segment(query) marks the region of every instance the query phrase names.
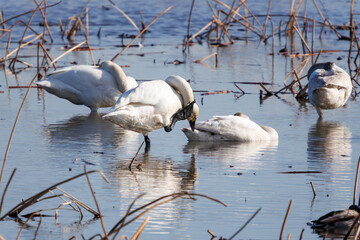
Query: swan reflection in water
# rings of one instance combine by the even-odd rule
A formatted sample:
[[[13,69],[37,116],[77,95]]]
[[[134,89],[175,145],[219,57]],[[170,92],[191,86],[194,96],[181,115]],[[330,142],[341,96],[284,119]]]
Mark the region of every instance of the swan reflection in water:
[[[133,171],[129,171],[128,166],[128,161],[117,161],[109,162],[104,168],[105,174],[110,177],[112,183],[112,187],[118,191],[119,195],[116,203],[121,210],[126,210],[133,200],[141,194],[145,192],[145,195],[138,199],[135,204],[134,209],[150,202],[160,197],[182,191],[193,191],[197,178],[196,162],[194,155],[174,160],[170,157],[161,157],[153,155],[149,153],[139,154],[135,165],[142,163],[143,171],[133,167]],[[192,208],[193,204],[200,204],[190,200],[178,200],[171,201],[161,206],[156,208],[151,211],[151,220],[146,227],[147,231],[159,233],[166,233],[169,225],[180,220],[182,222],[187,220],[186,216]]]
[[[351,139],[352,135],[350,129],[340,122],[324,121],[318,120],[317,123],[310,128],[308,134],[308,161],[310,165],[311,170],[315,170],[324,171],[332,169],[332,172],[338,171],[351,170],[351,154],[352,150]]]
[[[71,117],[70,119],[53,124],[44,125],[42,128],[42,135],[46,137],[49,143],[52,152],[61,152],[61,156],[67,153],[72,155],[83,151],[87,153],[99,152],[103,152],[107,150],[112,152],[116,149],[125,153],[126,154],[134,154],[137,148],[138,142],[138,133],[123,129],[109,122],[102,120],[102,115],[95,112],[93,112],[88,115],[79,115]]]
[[[232,165],[236,163],[236,167],[245,170],[251,170],[259,168],[262,164],[262,161],[259,160],[264,153],[277,151],[278,141],[267,141],[245,142],[241,143],[237,142],[196,142],[189,141],[183,149],[183,153],[189,153],[194,154],[198,156],[204,157]]]

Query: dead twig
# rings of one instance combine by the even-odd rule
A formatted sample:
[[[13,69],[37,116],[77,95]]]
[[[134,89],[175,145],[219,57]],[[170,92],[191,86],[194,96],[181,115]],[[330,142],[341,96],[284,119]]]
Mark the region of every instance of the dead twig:
[[[111,60],[111,61],[115,61],[126,49],[130,47],[133,42],[135,42],[135,40],[143,34],[154,22],[165,13],[171,9],[173,7],[171,6],[169,7],[162,12],[156,17],[153,20],[153,21],[148,24],[134,39],[119,53],[114,56]]]
[[[282,238],[283,233],[285,226],[289,213],[290,210],[292,205],[293,200],[290,200],[290,202],[285,216],[282,226],[279,238],[279,240],[283,239]]]

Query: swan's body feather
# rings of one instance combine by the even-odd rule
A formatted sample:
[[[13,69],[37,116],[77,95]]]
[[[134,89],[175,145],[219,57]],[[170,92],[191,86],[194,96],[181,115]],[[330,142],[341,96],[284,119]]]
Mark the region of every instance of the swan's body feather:
[[[274,140],[278,140],[278,135],[276,131],[272,128],[263,126],[260,126],[246,117],[229,115],[230,116],[215,116],[208,120],[207,121],[199,122],[195,125],[195,131],[193,132],[187,128],[182,129],[185,134],[190,141],[229,141],[248,142],[253,141]]]
[[[308,73],[309,82],[308,85],[308,95],[310,103],[315,107],[320,117],[322,117],[322,110],[331,109],[335,109],[344,106],[350,95],[352,90],[352,84],[350,76],[341,68],[337,66],[333,63],[329,62],[330,63],[322,63],[313,65],[310,69]]]
[[[115,105],[111,108],[110,113],[105,116],[105,118],[127,129],[146,134],[152,131],[169,125],[173,114],[182,108],[182,97],[163,80],[153,80],[155,81],[144,82],[137,87],[121,95]]]
[[[67,67],[49,74],[44,80],[37,81],[36,84],[40,86],[50,93],[62,98],[66,99],[75,104],[80,105],[84,105],[95,111],[99,108],[104,107],[112,107],[122,92],[138,85],[133,77],[128,77],[122,72],[121,68],[113,63],[107,63],[106,67],[101,67],[82,65]],[[119,82],[120,81],[126,82],[126,89],[123,88]],[[109,66],[113,66],[112,70]],[[122,73],[116,72],[121,71]]]

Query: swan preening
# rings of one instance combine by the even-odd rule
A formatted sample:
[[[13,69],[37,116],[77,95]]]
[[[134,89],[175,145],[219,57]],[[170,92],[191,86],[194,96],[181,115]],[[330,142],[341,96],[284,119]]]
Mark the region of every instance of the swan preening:
[[[315,64],[309,69],[308,74],[308,95],[310,103],[315,107],[320,118],[322,118],[322,110],[329,109],[333,109],[341,107],[345,104],[351,93],[352,89],[352,83],[349,74],[332,62],[325,63],[321,63]]]
[[[119,97],[122,93],[137,86],[138,85],[133,77],[126,76],[120,66],[110,61],[104,61],[99,68],[98,66],[81,65],[64,68],[47,75],[45,79],[36,82],[36,84],[43,88],[48,92],[62,98],[66,99],[75,104],[80,105],[84,105],[88,107],[93,111],[97,111],[98,108],[106,107],[110,107],[114,105]]]
[[[182,130],[190,141],[206,141],[210,142],[217,141],[229,141],[248,142],[255,141],[278,140],[278,134],[275,129],[267,126],[260,126],[254,122],[249,119],[249,117],[244,114],[240,113],[236,113],[235,115],[221,116],[215,116],[210,119],[206,121],[199,122],[195,125],[195,129],[196,130],[192,131],[188,128],[183,128]]]
[[[125,92],[121,95],[116,103],[111,109],[103,118],[112,122],[126,129],[144,134],[147,150],[150,145],[150,140],[148,136],[149,132],[153,131],[160,128],[164,128],[167,132],[171,131],[178,120],[188,120],[192,129],[194,128],[195,122],[198,116],[199,108],[195,102],[192,89],[189,83],[184,79],[178,76],[170,76],[165,81],[161,80],[155,80],[142,83],[137,87]]]
[[[317,220],[313,220],[309,225],[313,228],[328,229],[335,228],[344,229],[346,230],[350,228],[359,215],[360,214],[360,210],[359,206],[355,205],[350,205],[349,209],[334,211],[328,213],[322,216],[318,219]]]

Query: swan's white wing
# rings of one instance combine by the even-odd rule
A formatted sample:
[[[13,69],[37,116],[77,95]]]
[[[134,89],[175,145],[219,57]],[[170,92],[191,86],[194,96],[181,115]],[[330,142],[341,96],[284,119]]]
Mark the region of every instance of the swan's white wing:
[[[112,108],[111,111],[115,111],[120,109],[125,106],[130,104],[143,105],[147,105],[152,106],[156,108],[160,111],[170,111],[174,113],[181,108],[180,96],[165,82],[161,80],[155,80],[153,81],[145,82],[141,84],[137,87],[123,93],[119,98],[116,103]]]
[[[119,98],[115,105],[111,109],[109,113],[103,117],[125,128],[145,134],[159,128],[170,125],[172,115],[182,108],[181,97],[165,82],[161,80],[153,80],[155,81],[144,82],[137,87],[123,93]]]
[[[198,131],[203,132],[207,132],[213,135],[221,135],[222,139],[226,140],[247,141],[257,140],[269,138],[267,133],[257,124],[249,119],[244,118],[237,116],[216,116],[206,121],[197,123],[195,127]]]
[[[43,80],[35,82],[49,92],[59,97],[67,99],[76,104],[83,104],[90,107],[108,107],[112,106],[121,93],[117,88],[117,86],[111,74],[94,66],[80,65],[78,66],[68,67],[54,72],[50,74]]]

